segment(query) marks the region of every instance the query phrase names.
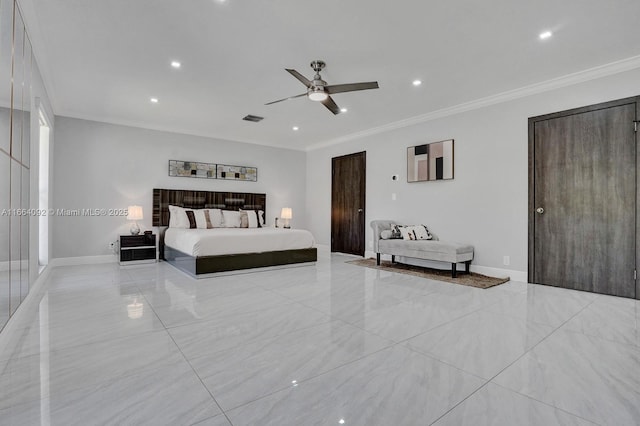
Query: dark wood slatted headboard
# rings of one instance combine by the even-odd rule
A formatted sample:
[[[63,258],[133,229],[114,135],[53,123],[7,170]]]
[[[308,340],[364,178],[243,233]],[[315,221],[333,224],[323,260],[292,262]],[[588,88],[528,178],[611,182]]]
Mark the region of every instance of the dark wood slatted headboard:
[[[188,208],[198,209],[205,208],[217,208],[225,210],[262,210],[266,212],[266,194],[252,193],[223,192],[201,191],[162,189],[153,189],[153,208],[152,225],[160,227],[169,225],[169,211],[168,206],[173,205]]]

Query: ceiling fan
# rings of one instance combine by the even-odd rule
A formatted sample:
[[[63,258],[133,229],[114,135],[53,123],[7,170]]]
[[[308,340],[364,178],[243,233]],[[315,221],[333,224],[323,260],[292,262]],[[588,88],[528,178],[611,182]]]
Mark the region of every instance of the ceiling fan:
[[[347,92],[372,89],[380,88],[377,82],[367,82],[332,85],[327,85],[326,81],[321,79],[320,72],[326,65],[324,61],[316,60],[309,64],[316,73],[311,81],[306,78],[297,71],[293,69],[285,69],[307,87],[307,92],[297,95],[264,104],[269,105],[291,99],[307,96],[310,100],[320,102],[334,114],[338,114],[342,111],[333,100],[330,95]]]

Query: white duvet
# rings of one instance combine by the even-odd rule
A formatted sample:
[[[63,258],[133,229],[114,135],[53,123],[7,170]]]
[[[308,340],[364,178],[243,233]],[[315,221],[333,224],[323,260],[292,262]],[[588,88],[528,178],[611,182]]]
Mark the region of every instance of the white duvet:
[[[308,231],[299,229],[265,228],[225,228],[203,229],[186,229],[170,228],[166,230],[164,239],[165,245],[195,257],[229,254],[251,253],[310,248],[315,247],[315,242],[312,234]]]

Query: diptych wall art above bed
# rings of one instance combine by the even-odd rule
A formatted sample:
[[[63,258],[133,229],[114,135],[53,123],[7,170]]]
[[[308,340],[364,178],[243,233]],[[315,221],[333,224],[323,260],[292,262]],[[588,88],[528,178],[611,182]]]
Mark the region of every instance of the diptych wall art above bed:
[[[236,180],[253,181],[253,182],[257,181],[257,168],[251,167],[233,166],[217,164],[217,175],[218,179]]]
[[[177,160],[169,160],[169,176],[176,177],[189,177],[213,179],[237,180],[257,182],[257,168],[253,167],[237,166]]]
[[[454,179],[454,139],[447,140],[409,147],[407,150],[407,182],[415,182]]]

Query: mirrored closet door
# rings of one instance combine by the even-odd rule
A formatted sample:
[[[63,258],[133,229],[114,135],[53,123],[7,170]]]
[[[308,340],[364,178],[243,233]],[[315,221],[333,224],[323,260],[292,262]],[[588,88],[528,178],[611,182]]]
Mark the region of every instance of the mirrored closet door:
[[[14,0],[0,0],[0,330],[4,327],[9,318],[16,310],[29,291],[29,216],[24,213],[29,209],[30,183],[30,162],[31,78],[33,61],[31,45],[27,35],[21,14]]]

